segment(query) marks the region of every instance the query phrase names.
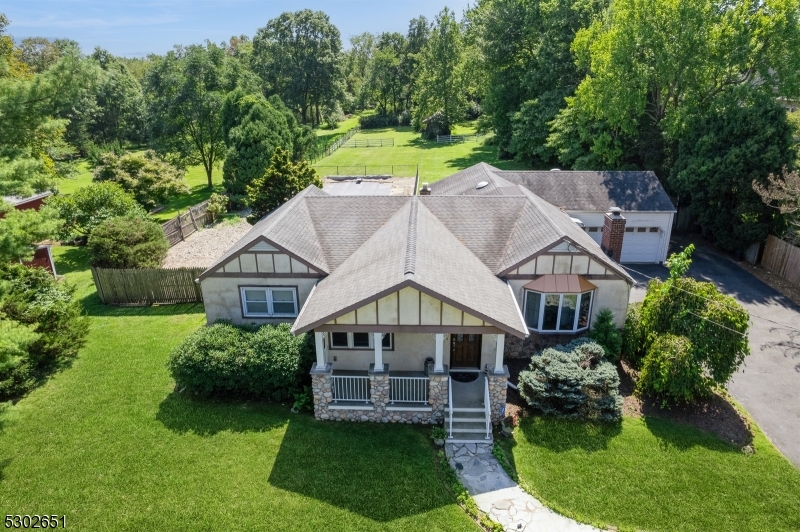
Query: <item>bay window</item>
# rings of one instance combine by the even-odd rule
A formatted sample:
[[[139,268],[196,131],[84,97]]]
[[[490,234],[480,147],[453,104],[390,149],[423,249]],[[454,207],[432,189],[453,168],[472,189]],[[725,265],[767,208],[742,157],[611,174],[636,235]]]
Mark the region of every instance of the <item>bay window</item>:
[[[580,293],[542,293],[530,290],[525,290],[524,313],[526,323],[529,329],[544,332],[577,332],[588,328],[589,323],[593,290]]]

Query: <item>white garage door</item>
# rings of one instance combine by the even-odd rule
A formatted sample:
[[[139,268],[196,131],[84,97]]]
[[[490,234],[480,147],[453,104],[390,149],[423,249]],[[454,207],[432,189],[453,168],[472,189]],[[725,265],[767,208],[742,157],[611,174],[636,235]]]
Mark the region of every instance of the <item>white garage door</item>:
[[[623,240],[621,259],[621,263],[656,263],[660,261],[660,250],[662,239],[662,233],[660,229],[656,227],[635,227],[631,228],[627,228]]]

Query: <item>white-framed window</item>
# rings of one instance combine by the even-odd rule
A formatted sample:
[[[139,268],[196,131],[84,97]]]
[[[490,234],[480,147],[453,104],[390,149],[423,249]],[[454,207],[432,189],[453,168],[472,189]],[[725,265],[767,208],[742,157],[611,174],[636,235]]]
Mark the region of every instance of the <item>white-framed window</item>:
[[[373,333],[359,333],[337,332],[329,332],[330,349],[374,349],[374,337]],[[393,350],[393,334],[389,333],[385,333],[382,338],[382,346],[384,350]]]
[[[241,294],[243,317],[297,317],[297,295],[295,287],[240,287]]]
[[[554,293],[543,293],[527,290],[525,291],[524,312],[525,320],[529,329],[542,332],[575,332],[584,330],[588,328],[590,319],[593,291],[589,291],[581,293],[564,294]]]

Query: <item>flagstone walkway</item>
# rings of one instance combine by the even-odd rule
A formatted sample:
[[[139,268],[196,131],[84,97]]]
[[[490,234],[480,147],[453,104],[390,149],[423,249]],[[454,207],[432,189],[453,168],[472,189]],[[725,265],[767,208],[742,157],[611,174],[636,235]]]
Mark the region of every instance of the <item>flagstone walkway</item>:
[[[545,507],[537,500],[519,487],[506,473],[492,453],[492,444],[474,443],[460,444],[446,444],[445,451],[451,466],[480,509],[493,520],[503,525],[505,532],[599,532],[596,528],[575,521],[560,515]]]

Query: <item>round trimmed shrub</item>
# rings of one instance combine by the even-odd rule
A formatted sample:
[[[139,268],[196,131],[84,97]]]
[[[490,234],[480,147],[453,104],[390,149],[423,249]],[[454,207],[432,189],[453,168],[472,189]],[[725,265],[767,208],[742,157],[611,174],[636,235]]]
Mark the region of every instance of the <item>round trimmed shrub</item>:
[[[533,356],[528,370],[519,373],[519,390],[521,395],[532,408],[543,413],[565,418],[582,418],[606,421],[616,421],[621,417],[622,407],[622,399],[618,392],[619,384],[619,376],[614,365],[605,359],[603,347],[587,338],[582,338],[573,341],[566,345],[547,349]]]
[[[208,327],[203,327],[188,337],[172,351],[168,364],[171,374],[178,384],[199,395],[226,394],[243,395],[274,400],[291,399],[296,391],[301,390],[303,380],[310,370],[314,357],[314,346],[310,335],[293,336],[290,324],[266,325],[257,328],[235,325],[222,321]]]
[[[159,224],[138,216],[127,216],[108,219],[95,228],[88,241],[88,245],[92,259],[92,265],[96,267],[125,269],[134,268],[158,268],[166,256],[169,246]]]

